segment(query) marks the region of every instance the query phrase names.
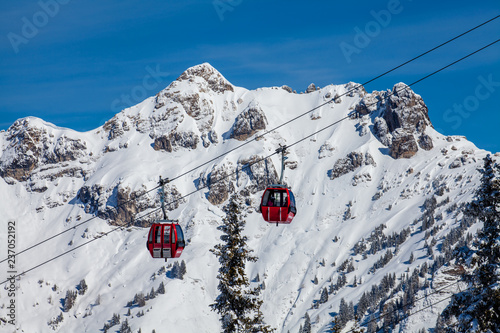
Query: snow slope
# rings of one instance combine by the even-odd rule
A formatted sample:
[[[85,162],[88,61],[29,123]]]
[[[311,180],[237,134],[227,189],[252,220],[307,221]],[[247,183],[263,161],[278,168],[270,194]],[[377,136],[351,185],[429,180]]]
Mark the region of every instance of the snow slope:
[[[168,216],[179,220],[184,229],[188,244],[181,258],[188,266],[183,280],[171,278],[169,263],[151,259],[145,247],[147,229],[136,226],[120,229],[77,249],[72,249],[115,228],[96,216],[78,193],[85,186],[102,185],[109,192],[101,193],[99,207],[113,207],[118,201],[117,189],[148,190],[156,186],[159,176],[173,178],[240,145],[242,141],[231,138],[236,118],[247,110],[260,109],[265,116],[266,128],[249,135],[249,140],[349,90],[355,84],[331,85],[306,94],[296,94],[277,87],[250,90],[233,86],[207,63],[190,69],[163,91],[118,114],[104,126],[85,133],[60,128],[36,118],[21,119],[6,132],[0,133],[2,166],[32,155],[30,172],[23,178],[10,175],[0,179],[0,209],[2,213],[0,236],[2,259],[7,257],[7,221],[16,221],[16,252],[62,231],[71,230],[16,257],[15,270],[20,273],[63,253],[70,252],[23,275],[16,283],[16,327],[18,332],[99,332],[115,313],[129,323],[133,331],[155,332],[220,332],[219,317],[208,307],[216,299],[218,261],[209,251],[219,240],[223,204],[213,205],[207,200],[208,188],[185,197]],[[296,195],[298,214],[290,225],[277,227],[264,222],[256,210],[262,190],[248,196],[246,235],[250,238],[248,244],[259,260],[246,266],[249,279],[261,278],[253,286],[264,283],[262,311],[267,323],[281,332],[298,332],[307,312],[313,323],[313,332],[325,332],[338,312],[341,298],[355,303],[388,273],[399,276],[433,260],[424,248],[425,234],[417,220],[422,214],[425,200],[435,195],[438,203],[450,200],[435,211],[443,217],[435,222],[443,227],[433,236],[437,241],[433,248],[438,254],[443,237],[457,224],[457,212],[449,207],[470,201],[478,182],[482,159],[488,152],[478,149],[463,137],[445,137],[429,126],[424,131],[434,142],[431,150],[420,149],[410,158],[394,159],[373,131],[374,123],[381,111],[343,121],[298,143],[302,139],[345,116],[355,109],[366,93],[354,91],[270,133],[170,183],[182,196],[194,192],[217,167],[232,172],[238,164],[254,155],[267,156],[282,144],[291,145],[285,179]],[[385,223],[384,235],[410,228],[411,234],[387,265],[372,272],[371,267],[386,251],[364,255],[352,253],[355,244],[370,237],[373,229]],[[398,324],[404,332],[433,327],[437,315],[447,302],[443,302]],[[335,163],[352,152],[368,154],[374,159],[334,179],[330,177]],[[345,275],[349,284],[330,294],[327,302],[315,307],[322,290],[340,277],[339,265],[351,259],[356,270]],[[89,291],[77,296],[74,307],[67,312],[62,311],[66,292],[74,289],[83,278]],[[137,293],[149,294],[152,288],[156,290],[162,281],[167,292],[147,300],[145,307],[127,306]],[[153,191],[144,196],[144,208],[138,217],[159,207],[157,193]],[[25,140],[27,133],[37,133],[34,128],[43,133],[23,152],[12,142]],[[239,192],[255,182],[243,172],[231,181]],[[0,291],[0,318],[7,319],[8,292],[3,287]],[[441,294],[435,294],[417,304],[416,310],[440,299]],[[3,332],[15,332],[13,325],[0,321]],[[154,148],[162,142],[171,142],[171,151]],[[279,173],[280,158],[276,154],[270,159]],[[62,313],[63,321],[51,327],[48,323]],[[448,281],[444,275],[436,274],[431,282]],[[55,151],[61,145],[54,161],[47,152]],[[167,135],[174,132],[180,133],[177,141]],[[86,148],[74,149],[77,139]],[[355,275],[360,282],[357,287],[351,286]],[[2,273],[7,271],[7,262],[2,262]],[[117,333],[119,324],[109,330]],[[411,252],[416,259],[409,263]]]

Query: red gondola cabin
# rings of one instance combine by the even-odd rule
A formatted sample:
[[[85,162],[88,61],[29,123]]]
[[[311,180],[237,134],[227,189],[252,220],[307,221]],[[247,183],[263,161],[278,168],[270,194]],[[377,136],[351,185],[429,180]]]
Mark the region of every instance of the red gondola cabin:
[[[260,207],[260,210],[265,221],[271,223],[289,224],[297,213],[295,199],[292,191],[283,185],[272,185],[267,188],[263,194]]]
[[[172,223],[172,221],[161,220],[151,225],[147,243],[147,247],[150,253],[153,258],[163,258],[167,261],[167,258],[179,258],[185,246],[184,235],[181,226],[176,223]]]

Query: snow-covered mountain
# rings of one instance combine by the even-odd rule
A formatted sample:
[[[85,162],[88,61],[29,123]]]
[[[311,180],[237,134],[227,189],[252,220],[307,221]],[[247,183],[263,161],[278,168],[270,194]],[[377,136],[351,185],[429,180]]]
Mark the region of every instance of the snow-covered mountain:
[[[411,280],[413,300],[406,313],[422,310],[395,325],[403,332],[435,327],[436,318],[447,302],[424,308],[457,290],[457,283],[438,293],[434,291],[457,280],[457,267],[448,266],[450,249],[467,232],[474,233],[479,225],[460,225],[460,205],[471,200],[480,179],[477,171],[487,153],[462,137],[441,135],[433,129],[423,99],[401,82],[388,91],[353,90],[357,84],[330,85],[320,89],[312,86],[299,95],[286,86],[250,90],[234,86],[207,63],[190,68],[156,95],[117,114],[102,127],[83,133],[61,128],[34,117],[22,118],[0,134],[0,160],[1,260],[7,257],[7,222],[15,221],[17,253],[64,230],[71,230],[16,257],[14,270],[20,273],[98,237],[91,243],[28,272],[18,280],[15,298],[18,332],[99,332],[118,315],[136,332],[173,332],[220,332],[219,316],[208,307],[217,298],[217,258],[208,251],[220,242],[218,228],[223,216],[222,208],[231,192],[238,191],[247,203],[246,235],[258,261],[247,265],[247,274],[254,286],[262,285],[263,312],[266,322],[280,332],[298,332],[308,314],[314,332],[327,332],[342,303],[364,310],[361,299],[372,295],[364,312],[359,313],[362,325],[409,299],[408,289],[401,286]],[[170,218],[181,221],[188,243],[181,257],[168,263],[150,258],[145,246],[148,223],[159,217],[159,197],[155,189],[160,176],[172,179],[189,171],[166,186]],[[276,227],[263,221],[257,210],[265,185],[276,182],[281,164],[278,154],[254,164],[258,159],[272,154],[279,145],[290,145],[285,180],[296,196],[298,213],[290,225]],[[4,332],[16,331],[8,322],[8,283],[0,288],[0,326]],[[85,280],[88,289],[75,297],[73,306],[65,312],[67,292],[81,290],[80,281]],[[170,263],[185,260],[187,271],[183,279],[175,278]],[[335,100],[263,136],[268,131],[338,96]],[[261,137],[201,167],[195,168],[257,136]],[[314,135],[310,135],[350,114],[349,118]],[[143,292],[147,303],[140,307],[134,299]],[[125,227],[98,239],[118,225]],[[110,327],[109,332],[119,332],[120,324]],[[165,294],[155,293],[163,282]],[[1,272],[11,271],[4,260]],[[379,319],[379,327],[390,319]]]

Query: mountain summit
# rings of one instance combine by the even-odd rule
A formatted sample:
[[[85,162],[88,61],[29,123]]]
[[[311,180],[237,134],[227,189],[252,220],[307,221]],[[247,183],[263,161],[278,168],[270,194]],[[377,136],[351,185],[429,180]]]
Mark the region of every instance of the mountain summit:
[[[192,67],[188,69],[179,76],[176,81],[183,82],[181,81],[195,82],[199,82],[202,78],[206,83],[206,84],[199,85],[201,91],[207,88],[214,92],[220,93],[224,93],[226,91],[234,91],[234,88],[231,83],[224,78],[220,72],[219,72],[213,67],[208,63],[203,63],[203,64]]]
[[[479,183],[482,160],[488,153],[460,136],[443,136],[434,129],[422,98],[401,82],[389,90],[368,92],[354,83],[318,87],[310,85],[306,93],[296,94],[287,86],[250,90],[233,85],[208,63],[189,68],[163,90],[132,107],[122,110],[100,127],[84,134],[30,117],[16,121],[7,131],[0,132],[0,208],[5,220],[15,222],[18,238],[17,253],[58,233],[62,234],[16,257],[17,271],[22,272],[54,257],[59,257],[23,275],[17,282],[18,329],[26,332],[51,331],[105,331],[119,324],[132,327],[132,331],[163,331],[165,327],[188,332],[220,332],[219,318],[209,307],[217,296],[218,259],[209,252],[219,241],[224,205],[233,192],[242,198],[249,247],[259,259],[245,267],[253,288],[259,287],[264,321],[279,332],[297,332],[305,323],[317,333],[332,329],[334,319],[344,327],[354,324],[354,313],[364,328],[412,331],[434,328],[438,315],[446,305],[438,291],[446,285],[449,292],[457,291],[459,274],[464,268],[454,264],[453,247],[468,242],[467,233],[474,234],[480,226],[473,221],[464,221],[461,207],[472,198]],[[155,190],[160,176],[171,181],[165,187],[168,218],[178,220],[185,232],[187,245],[180,259],[186,263],[185,273],[178,275],[178,266],[152,259],[146,249],[147,225],[161,217],[159,196]],[[290,225],[277,227],[263,221],[257,210],[266,185],[277,182],[282,160],[272,153],[281,146],[289,146],[284,180],[295,194],[298,213]],[[0,308],[10,299],[1,291]],[[0,327],[7,327],[5,315],[0,312]],[[419,318],[406,315],[419,310]]]

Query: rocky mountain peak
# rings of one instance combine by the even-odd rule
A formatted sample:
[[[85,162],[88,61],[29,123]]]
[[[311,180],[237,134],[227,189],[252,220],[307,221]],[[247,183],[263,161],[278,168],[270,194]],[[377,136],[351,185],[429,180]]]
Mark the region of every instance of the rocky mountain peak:
[[[211,90],[218,93],[223,93],[226,91],[234,91],[233,85],[219,72],[212,66],[208,63],[204,63],[189,68],[185,71],[178,77],[176,81],[182,81],[195,82],[201,79],[205,82],[207,87]]]
[[[0,157],[0,177],[10,177],[20,181],[26,180],[30,175],[34,169],[43,164],[55,164],[60,162],[73,161],[87,154],[86,149],[87,149],[86,142],[78,138],[71,138],[69,130],[59,128],[40,119],[33,117],[27,117],[16,121],[8,130],[6,134],[6,144]]]
[[[403,128],[413,132],[422,133],[428,125],[432,127],[432,125],[428,115],[428,109],[420,95],[416,95],[410,87],[403,83],[397,83],[393,88],[390,96],[386,97],[386,107],[383,116],[386,121],[391,132],[398,128]]]
[[[397,83],[392,89],[392,91],[378,92],[376,91],[365,96],[356,107],[359,114],[366,115],[373,112],[375,115],[373,131],[377,138],[390,149],[390,155],[395,158],[410,158],[418,151],[419,147],[425,150],[429,150],[433,148],[433,144],[432,139],[424,132],[428,126],[433,127],[428,114],[428,109],[420,95],[414,93],[410,87],[403,83]]]
[[[197,134],[191,130],[179,130],[178,125],[188,118],[194,120],[198,131],[205,147],[218,141],[217,136],[212,127],[215,119],[215,107],[217,95],[235,91],[233,85],[228,81],[213,67],[208,62],[189,68],[185,71],[165,89],[156,95],[154,108],[155,112],[152,126],[157,129],[152,135],[156,140],[154,149],[172,151],[176,145],[188,148],[196,148],[198,141]]]

